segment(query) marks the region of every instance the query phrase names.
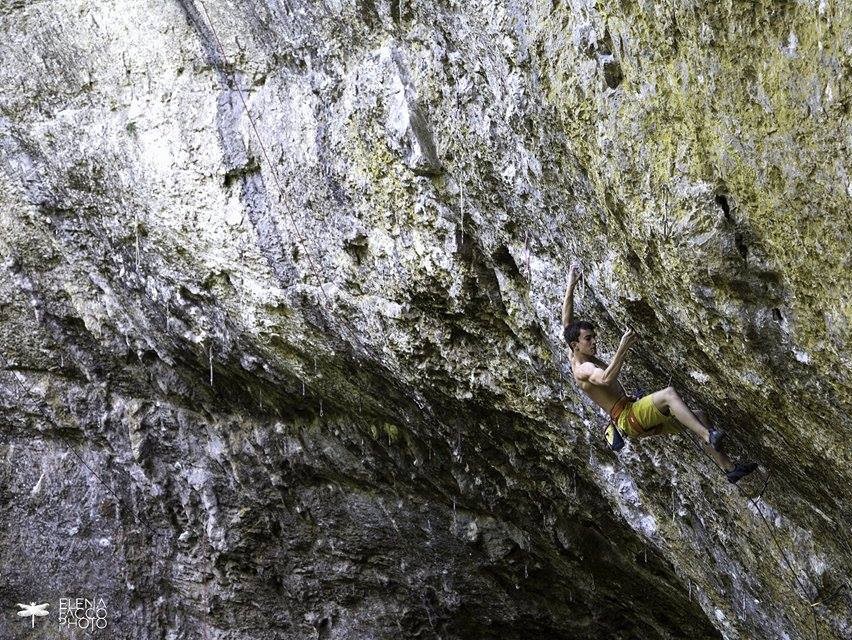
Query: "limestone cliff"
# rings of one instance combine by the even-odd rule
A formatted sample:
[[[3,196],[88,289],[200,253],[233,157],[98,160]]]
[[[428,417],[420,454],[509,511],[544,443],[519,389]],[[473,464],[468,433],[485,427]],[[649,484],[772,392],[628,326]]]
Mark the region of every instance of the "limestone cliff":
[[[850,256],[852,15],[837,1],[770,2],[293,0],[54,0],[0,0],[0,454],[0,637],[54,638],[58,620],[17,618],[14,604],[96,594],[108,604],[109,628],[94,637],[229,640],[327,638],[649,638],[836,639],[852,637],[852,458],[850,408]],[[603,447],[600,416],[571,380],[559,317],[568,264],[576,258],[585,266],[576,312],[595,323],[610,357],[625,325],[642,333],[621,378],[633,392],[671,385],[728,431],[731,454],[760,461],[767,486],[758,477],[736,490],[686,436],[634,441],[617,456]]]

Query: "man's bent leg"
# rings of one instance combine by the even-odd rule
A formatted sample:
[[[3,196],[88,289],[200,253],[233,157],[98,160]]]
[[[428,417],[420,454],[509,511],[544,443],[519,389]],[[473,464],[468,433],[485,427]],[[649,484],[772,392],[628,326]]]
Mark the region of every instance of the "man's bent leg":
[[[673,387],[667,387],[651,394],[651,399],[655,406],[662,414],[667,415],[670,413],[685,427],[691,431],[701,439],[701,442],[708,442],[710,434],[707,429],[689,409]]]
[[[678,421],[697,435],[702,443],[707,443],[709,440],[709,431],[698,419],[686,405],[672,386],[664,389],[651,394],[651,397],[654,405],[661,413],[666,414],[671,413]]]

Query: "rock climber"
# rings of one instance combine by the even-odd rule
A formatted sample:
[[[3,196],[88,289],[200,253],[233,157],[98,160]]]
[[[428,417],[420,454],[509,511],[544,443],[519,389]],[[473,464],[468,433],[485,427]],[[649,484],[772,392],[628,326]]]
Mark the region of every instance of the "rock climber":
[[[735,483],[756,469],[757,463],[733,463],[721,450],[721,441],[724,435],[724,430],[707,426],[706,416],[700,411],[692,412],[672,386],[637,399],[627,395],[618,378],[628,351],[640,338],[631,328],[625,332],[611,363],[607,364],[597,357],[597,337],[590,321],[573,321],[573,297],[581,266],[575,263],[571,265],[562,310],[564,337],[569,348],[573,375],[582,390],[609,415],[611,420],[606,429],[606,438],[611,449],[617,451],[625,445],[621,434],[634,438],[656,435],[681,433],[685,427],[698,436],[705,450],[725,472],[729,482]]]

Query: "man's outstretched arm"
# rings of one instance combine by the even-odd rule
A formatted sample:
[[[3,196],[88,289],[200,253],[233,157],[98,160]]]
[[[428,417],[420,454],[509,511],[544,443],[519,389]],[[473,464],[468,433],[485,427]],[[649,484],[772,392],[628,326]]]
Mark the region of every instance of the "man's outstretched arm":
[[[563,327],[567,327],[573,320],[573,294],[578,280],[579,270],[576,264],[572,264],[569,270],[568,286],[567,286],[563,302],[562,315],[562,321]]]
[[[581,380],[586,380],[598,386],[607,386],[613,383],[617,379],[625,360],[628,351],[638,340],[638,335],[629,328],[624,334],[612,361],[605,370],[595,366],[592,362],[586,362],[579,368],[578,377]]]

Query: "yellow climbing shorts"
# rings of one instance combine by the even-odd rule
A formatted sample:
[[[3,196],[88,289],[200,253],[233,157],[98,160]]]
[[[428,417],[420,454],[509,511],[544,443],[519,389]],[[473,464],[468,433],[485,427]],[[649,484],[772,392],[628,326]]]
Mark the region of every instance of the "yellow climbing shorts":
[[[654,406],[650,393],[635,402],[628,404],[619,416],[617,424],[619,430],[628,437],[638,438],[647,436],[679,433],[685,428],[671,415],[667,416],[663,414]],[[636,429],[629,419],[631,413],[634,417],[636,422],[641,426],[641,430]]]

